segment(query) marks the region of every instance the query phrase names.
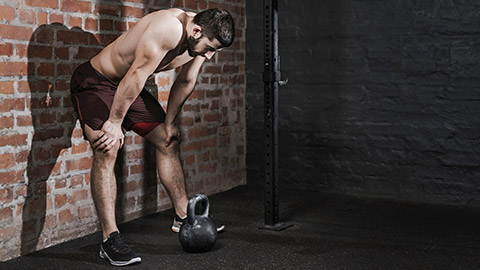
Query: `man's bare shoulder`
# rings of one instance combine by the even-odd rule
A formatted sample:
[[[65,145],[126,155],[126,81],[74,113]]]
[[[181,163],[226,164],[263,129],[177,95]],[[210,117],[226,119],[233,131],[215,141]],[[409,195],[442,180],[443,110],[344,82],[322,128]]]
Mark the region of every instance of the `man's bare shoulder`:
[[[152,13],[148,15],[150,21],[148,25],[147,31],[149,32],[149,37],[157,40],[161,40],[163,44],[168,45],[175,47],[181,40],[184,34],[184,21],[185,12],[180,9],[167,9],[165,10],[160,10]]]

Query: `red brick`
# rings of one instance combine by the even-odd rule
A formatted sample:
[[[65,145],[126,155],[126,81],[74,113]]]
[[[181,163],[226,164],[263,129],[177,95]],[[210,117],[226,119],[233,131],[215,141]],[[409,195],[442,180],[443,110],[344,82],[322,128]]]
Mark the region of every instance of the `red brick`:
[[[14,120],[13,116],[3,116],[5,117],[0,117],[0,129],[4,129],[13,128],[14,124]]]
[[[64,75],[68,75],[72,74],[75,69],[77,66],[77,64],[58,64],[57,67],[57,76]]]
[[[15,158],[16,163],[23,163],[28,161],[28,159],[29,151],[24,151],[16,153]]]
[[[109,5],[103,4],[101,5],[96,5],[95,8],[94,14],[107,15],[115,16],[119,16],[121,11],[121,6],[119,5]]]
[[[203,72],[206,73],[215,74],[219,74],[221,73],[221,69],[220,66],[205,66]]]
[[[52,46],[43,46],[33,45],[29,45],[28,51],[28,55],[29,59],[32,58],[50,59],[52,56],[53,49]]]
[[[99,23],[100,27],[100,30],[109,31],[113,31],[113,21],[110,19],[101,19]]]
[[[210,114],[205,114],[204,116],[204,120],[207,122],[216,122],[220,121],[221,117],[221,114],[219,113],[214,113]]]
[[[40,149],[32,150],[33,152],[34,150],[33,157],[36,159],[34,160],[45,161],[51,158],[51,152],[50,148],[49,150],[42,148],[38,148]]]
[[[89,207],[85,207],[83,208],[79,207],[78,210],[78,217],[81,218],[91,217],[93,216],[92,209]]]
[[[191,155],[186,157],[185,157],[184,161],[186,165],[191,165],[195,163],[195,155]]]
[[[69,85],[69,81],[59,79],[55,81],[56,91],[68,91],[70,86]],[[71,100],[70,96],[68,99]]]
[[[178,119],[180,126],[192,126],[194,121],[193,122],[193,118],[189,117],[181,117]]]
[[[75,190],[72,195],[69,199],[70,199],[70,202],[73,206],[77,201],[81,201],[84,200],[88,198],[89,192],[88,190]]]
[[[31,126],[32,124],[32,118],[29,114],[28,116],[16,116],[17,126]]]
[[[49,22],[50,24],[55,23],[59,23],[63,24],[64,22],[64,18],[62,14],[50,14],[49,17]]]
[[[206,151],[208,152],[204,152],[201,156],[201,161],[205,162],[209,160],[210,160],[210,152]]]
[[[27,75],[27,64],[22,62],[1,62],[0,65],[0,76],[8,76],[23,75]]]
[[[56,195],[55,198],[55,204],[56,208],[60,208],[64,206],[67,202],[67,195]]]
[[[169,85],[170,85],[170,76],[164,76],[166,77],[161,77],[157,79],[157,85],[160,87],[165,87]]]
[[[127,152],[127,159],[130,160],[135,159],[139,159],[143,158],[144,154],[143,155],[143,150],[135,150]]]
[[[11,98],[13,99],[8,99],[0,100],[0,112],[8,112],[16,110],[21,111],[23,111],[25,108],[25,100],[22,98]]]
[[[27,23],[30,24],[34,24],[36,23],[36,19],[35,12],[33,11],[24,10],[20,10],[19,13],[19,17],[21,22]]]
[[[185,104],[183,107],[183,111],[186,112],[192,111],[195,112],[200,112],[200,105],[198,104],[193,105],[189,104]]]
[[[97,48],[80,47],[77,56],[76,54],[76,59],[89,59],[96,55],[101,49]]]
[[[173,5],[172,7],[179,7],[183,8],[183,0],[176,0]]]
[[[55,48],[55,59],[69,60],[69,49],[66,47],[63,47],[59,48]]]
[[[185,8],[192,9],[196,10],[197,8],[198,0],[185,0]]]
[[[6,207],[8,208],[4,208],[0,210],[0,220],[5,221],[5,220],[10,219],[13,217],[13,212],[11,207]]]
[[[0,239],[5,240],[13,238],[16,234],[17,236],[18,227],[15,225],[8,227],[0,228]]]
[[[11,184],[16,183],[23,182],[23,175],[25,171],[26,170],[22,170],[20,171],[16,171],[0,172],[0,184]]]
[[[141,173],[144,171],[144,165],[142,164],[138,164],[140,165],[134,165],[130,166],[130,175]]]
[[[98,23],[96,19],[88,18],[86,18],[85,21],[85,29],[88,30],[96,30],[94,31],[98,30]]]
[[[67,44],[88,44],[88,35],[80,33],[81,32],[71,31],[65,31],[61,30],[57,32],[57,40],[63,42]]]
[[[25,0],[25,4],[29,6],[38,7],[42,7],[55,9],[58,8],[58,1],[56,0]]]
[[[191,142],[183,144],[182,145],[182,152],[187,152],[193,150],[195,150],[196,151],[201,149],[201,143],[199,142]]]
[[[38,67],[37,71],[39,76],[54,76],[55,67],[54,63],[49,63],[41,62]]]
[[[85,13],[90,13],[91,11],[91,7],[89,2],[80,1],[76,0],[63,0],[61,5],[61,10],[64,11],[78,12]]]
[[[201,128],[196,128],[196,127],[188,130],[188,138],[191,139],[197,138],[200,137],[204,137],[208,135],[208,128],[205,127]]]
[[[122,9],[122,17],[134,17],[139,18],[143,17],[145,13],[145,9],[143,8],[138,8],[126,6],[123,6]]]
[[[219,146],[222,147],[228,147],[230,144],[230,136],[221,136],[219,140]]]
[[[47,28],[43,28],[39,30],[38,29],[35,33],[34,40],[35,41],[39,43],[45,43],[51,45],[51,41],[53,40],[54,34],[52,30]]]
[[[211,147],[214,147],[216,144],[216,139],[217,141],[216,137],[211,138],[206,140],[203,140],[201,143],[201,148],[203,149]]]
[[[7,22],[14,19],[15,15],[15,10],[13,7],[1,6],[0,7],[0,21],[1,21],[5,19]]]
[[[56,220],[56,216],[53,214],[45,217],[44,226],[44,228],[51,229],[52,229],[57,227]]]
[[[0,94],[13,94],[14,92],[13,81],[2,81],[4,82],[0,82]]]
[[[115,21],[114,24],[114,30],[117,31],[123,32],[127,30],[127,23],[122,21]]]
[[[68,25],[71,27],[80,27],[81,29],[82,25],[82,19],[81,17],[69,16]]]
[[[91,168],[93,159],[90,157],[86,157],[84,158],[73,160],[68,160],[66,163],[66,165],[67,171],[80,170],[90,169]]]
[[[77,144],[72,146],[72,154],[74,154],[83,153],[87,151],[87,146],[89,145],[85,142],[81,142],[83,143]]]
[[[225,73],[237,73],[239,71],[239,67],[234,65],[224,65],[222,69],[222,72]]]
[[[213,164],[204,164],[199,166],[199,172],[208,172],[212,173],[216,172],[217,168],[217,164],[215,163],[211,163]]]
[[[41,113],[40,114],[40,124],[42,125],[46,125],[56,123],[57,121],[56,113],[55,112],[51,113],[47,112],[43,112]]]
[[[213,98],[222,96],[222,90],[208,90],[210,91],[206,91],[206,97],[209,98]]]
[[[40,25],[45,24],[47,24],[48,20],[48,14],[44,12],[39,12],[37,16],[38,20],[38,24]]]
[[[124,0],[127,2],[141,3],[146,4],[150,1],[148,0]]]
[[[71,178],[70,180],[70,184],[69,188],[78,188],[83,186],[83,175],[79,176],[76,176]]]
[[[4,44],[0,44],[0,55],[5,55],[9,56],[13,55],[13,45],[11,43],[8,43]]]
[[[70,210],[66,209],[67,210],[62,211],[59,213],[59,217],[60,225],[65,225],[63,224],[69,223],[73,221],[74,221],[75,217],[71,214]]]
[[[207,9],[207,1],[203,0],[199,0],[198,3],[199,1],[198,5],[199,3],[198,9],[201,10]]]
[[[13,199],[13,192],[12,188],[4,187],[3,186],[0,190],[0,203],[6,204],[10,203]]]

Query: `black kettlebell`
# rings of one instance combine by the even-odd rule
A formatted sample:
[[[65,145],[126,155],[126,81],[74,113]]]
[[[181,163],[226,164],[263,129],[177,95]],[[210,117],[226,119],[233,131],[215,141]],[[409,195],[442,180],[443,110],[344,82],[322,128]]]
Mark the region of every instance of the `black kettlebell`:
[[[208,216],[210,205],[207,196],[200,194],[196,194],[189,202],[187,212],[187,220],[182,225],[179,234],[179,239],[184,251],[196,253],[209,251],[215,244],[217,237],[217,230],[215,225]],[[197,203],[202,203],[204,210],[203,214],[197,216],[195,213]]]

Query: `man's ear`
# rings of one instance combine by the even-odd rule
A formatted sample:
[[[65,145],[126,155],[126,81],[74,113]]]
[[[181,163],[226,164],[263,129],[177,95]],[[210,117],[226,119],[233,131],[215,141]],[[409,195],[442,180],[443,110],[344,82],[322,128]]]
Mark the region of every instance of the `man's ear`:
[[[197,39],[201,37],[202,35],[202,27],[198,25],[195,25],[193,29],[193,37]]]

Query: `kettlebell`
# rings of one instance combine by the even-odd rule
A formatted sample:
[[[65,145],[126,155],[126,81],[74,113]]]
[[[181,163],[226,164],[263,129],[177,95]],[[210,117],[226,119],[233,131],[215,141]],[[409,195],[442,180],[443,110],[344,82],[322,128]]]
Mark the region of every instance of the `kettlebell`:
[[[202,194],[198,194],[189,200],[187,211],[187,220],[182,225],[179,234],[179,240],[184,250],[188,252],[197,253],[209,251],[215,244],[217,237],[217,230],[215,225],[208,216],[210,205],[207,196]],[[201,215],[195,215],[196,205],[202,202],[204,211]]]

